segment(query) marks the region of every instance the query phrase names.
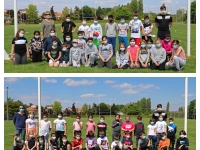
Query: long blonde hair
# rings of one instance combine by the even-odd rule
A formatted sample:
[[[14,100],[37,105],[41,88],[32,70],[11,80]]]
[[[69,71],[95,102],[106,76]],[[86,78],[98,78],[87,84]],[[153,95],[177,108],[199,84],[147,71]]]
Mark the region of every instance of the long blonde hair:
[[[140,45],[140,49],[139,53],[141,54],[142,50],[141,46],[143,42],[145,45],[147,45],[146,41],[144,40],[143,39]],[[145,51],[148,52],[148,50],[147,46],[146,46]]]

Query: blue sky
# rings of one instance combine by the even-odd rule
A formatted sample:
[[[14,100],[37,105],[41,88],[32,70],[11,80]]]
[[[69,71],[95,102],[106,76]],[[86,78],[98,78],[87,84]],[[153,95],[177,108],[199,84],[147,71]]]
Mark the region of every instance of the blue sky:
[[[54,10],[58,12],[61,12],[64,7],[73,8],[74,8],[74,6],[82,7],[82,1],[83,1],[83,5],[88,5],[91,7],[95,7],[95,1],[93,0],[50,0],[33,0],[35,1],[29,0],[17,0],[18,4],[18,9],[28,8],[26,7],[30,4],[38,5],[37,6],[40,14],[45,11],[50,9],[51,6],[54,6]],[[181,9],[182,8],[187,9],[187,0],[143,0],[144,6],[144,12],[148,12],[148,10],[154,12],[159,12],[160,9],[159,9],[163,2],[164,3],[165,3],[167,7],[168,11],[174,14],[176,11],[176,7],[177,9]],[[100,6],[103,7],[111,7],[124,4],[131,2],[131,0],[96,0],[96,7]],[[13,0],[4,0],[4,8],[7,9],[13,9]],[[190,0],[192,1],[194,0]]]
[[[56,100],[60,101],[62,105],[63,109],[71,106],[74,101],[77,107],[82,107],[83,103],[91,104],[94,102],[98,104],[99,101],[104,102],[109,104],[111,99],[111,103],[119,104],[123,104],[131,102],[135,102],[141,99],[142,97],[151,98],[152,105],[152,109],[154,109],[158,103],[162,103],[165,109],[168,101],[170,102],[170,110],[177,110],[179,106],[184,106],[184,78],[136,78],[138,77],[132,78],[92,78],[41,78],[41,87],[42,99],[41,104],[44,106],[51,104]],[[10,87],[9,92],[9,97],[13,98],[16,100],[20,99],[23,102],[28,104],[30,103],[37,104],[37,78],[5,78],[4,90],[7,86]],[[189,95],[188,99],[190,101],[196,98],[196,78],[189,78],[189,84],[188,91]],[[6,89],[5,94],[6,96]]]

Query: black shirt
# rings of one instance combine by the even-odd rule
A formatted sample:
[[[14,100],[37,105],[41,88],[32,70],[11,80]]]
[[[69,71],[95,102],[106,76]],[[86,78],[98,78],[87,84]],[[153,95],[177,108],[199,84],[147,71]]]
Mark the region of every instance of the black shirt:
[[[61,60],[61,62],[65,61],[67,63],[69,60],[69,56],[70,50],[72,46],[72,43],[70,42],[65,42],[64,44],[68,45],[67,46],[67,51],[62,51]]]
[[[54,140],[50,140],[50,142],[52,146],[56,146],[57,148],[58,144],[58,141],[56,140],[52,141]]]
[[[158,30],[161,31],[169,31],[170,29],[169,30],[169,25],[172,21],[172,19],[171,15],[168,14],[164,15],[158,14],[160,15],[157,15],[156,19],[155,17],[155,22],[158,23]]]
[[[166,121],[167,119],[167,113],[166,115],[165,111],[161,110],[157,110],[153,113],[152,118],[154,118],[156,122],[157,122],[160,115],[164,116],[163,117],[163,121]]]
[[[61,47],[56,47],[55,49],[51,47],[48,49],[48,52],[50,52],[50,54],[53,59],[57,59],[59,56],[59,52],[61,52]]]
[[[99,133],[100,131],[104,131],[104,135],[106,136],[106,134],[107,124],[103,122],[104,123],[98,123],[97,126],[98,132],[97,130],[98,134],[97,132],[97,137],[99,137]]]
[[[45,150],[45,142],[41,143],[39,141],[39,150]]]
[[[35,146],[35,143],[36,139],[35,138],[32,138],[28,139],[28,148],[31,149]]]
[[[15,38],[12,40],[12,44],[14,44],[14,52],[18,54],[22,54],[26,53],[26,49],[27,39],[24,37],[20,37],[17,41]]]
[[[176,144],[176,149],[178,150],[178,148],[182,145],[184,146],[182,147],[189,146],[189,142],[188,138],[184,137],[186,138],[178,138]]]
[[[68,33],[72,34],[72,28],[75,28],[76,26],[74,23],[74,22],[69,21],[71,22],[64,21],[61,26],[64,27],[64,33],[63,31],[64,34]]]
[[[70,144],[71,146],[71,144],[68,140],[64,145],[64,141],[61,146],[62,150],[67,150],[67,145]]]

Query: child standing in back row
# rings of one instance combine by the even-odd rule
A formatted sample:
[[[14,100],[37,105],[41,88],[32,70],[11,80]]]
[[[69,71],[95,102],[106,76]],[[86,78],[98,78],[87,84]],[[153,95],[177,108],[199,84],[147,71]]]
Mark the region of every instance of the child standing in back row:
[[[167,129],[167,125],[165,121],[163,121],[163,117],[161,114],[159,117],[159,121],[156,122],[156,126],[157,130],[156,131],[158,140],[158,144],[159,142],[162,138],[162,133],[165,132],[166,134]]]
[[[169,119],[169,123],[167,127],[167,138],[170,139],[170,145],[172,149],[174,149],[175,143],[175,137],[177,129],[177,127],[175,123],[174,125],[174,120],[175,119],[171,118]]]
[[[157,142],[156,131],[155,119],[153,117],[151,120],[150,118],[149,125],[147,127],[147,134],[150,141],[152,140],[152,150],[157,150],[157,144],[156,146]]]
[[[73,137],[75,137],[75,135],[77,132],[81,133],[81,131],[83,128],[83,124],[81,120],[80,121],[81,116],[80,115],[76,115],[76,120],[73,124]]]
[[[88,118],[89,121],[86,123],[86,137],[88,137],[88,132],[91,131],[94,133],[95,133],[95,129],[96,125],[94,121],[93,123],[93,115],[89,115]]]
[[[26,120],[26,135],[28,136],[29,131],[33,131],[34,138],[35,136],[36,138],[38,131],[38,122],[36,118],[35,120],[35,117],[34,112],[30,112],[29,118],[30,116],[30,118]]]
[[[138,141],[140,138],[140,132],[143,132],[144,134],[144,124],[142,122],[142,118],[143,117],[139,116],[137,118],[138,121],[135,125],[134,136],[135,134],[136,140],[136,148],[138,145]]]
[[[104,131],[106,137],[107,124],[103,121],[105,121],[105,117],[103,116],[101,116],[100,121],[97,125],[97,130],[98,128],[97,133],[97,137],[99,137],[99,133],[100,131]]]

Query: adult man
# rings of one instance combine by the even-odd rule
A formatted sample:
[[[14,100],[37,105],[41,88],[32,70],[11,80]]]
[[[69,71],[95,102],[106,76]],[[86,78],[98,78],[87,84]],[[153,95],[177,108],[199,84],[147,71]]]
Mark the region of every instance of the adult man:
[[[155,24],[158,29],[157,37],[161,39],[159,40],[163,40],[164,39],[166,34],[170,34],[170,29],[172,25],[172,19],[171,15],[166,13],[166,5],[165,7],[164,5],[160,7],[161,13],[158,15],[157,16],[155,19]]]
[[[165,111],[162,110],[162,104],[158,104],[157,107],[157,108],[154,112],[152,116],[152,118],[154,118],[156,122],[157,122],[160,115],[164,116],[163,117],[163,120],[166,121],[167,119],[167,113],[166,115]]]
[[[70,20],[70,15],[68,15],[70,14],[66,15],[66,21],[63,22],[61,26],[61,31],[63,34],[63,39],[65,43],[66,41],[66,37],[65,39],[66,35],[66,34],[70,34],[71,40],[72,42],[73,38],[73,35],[72,35],[76,30],[77,26],[74,24],[75,23]]]

